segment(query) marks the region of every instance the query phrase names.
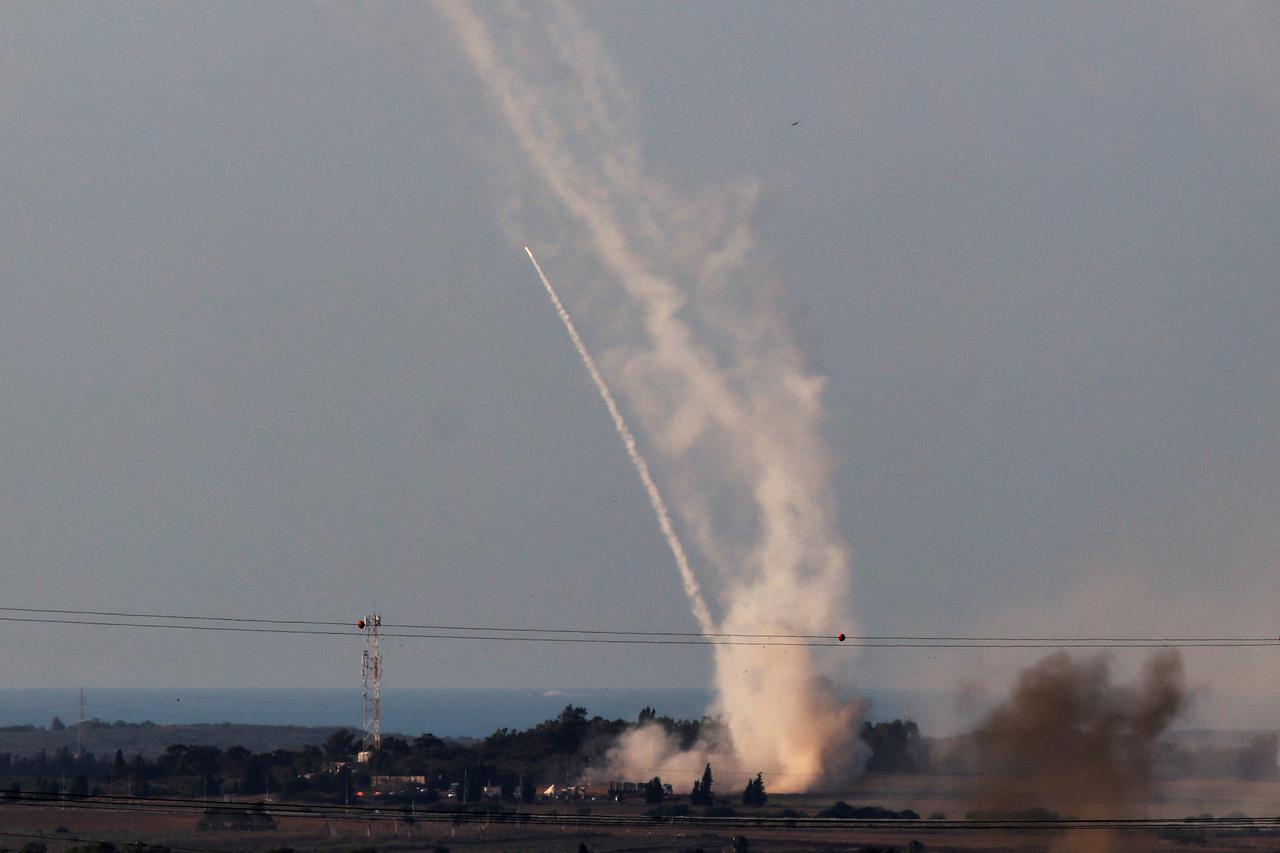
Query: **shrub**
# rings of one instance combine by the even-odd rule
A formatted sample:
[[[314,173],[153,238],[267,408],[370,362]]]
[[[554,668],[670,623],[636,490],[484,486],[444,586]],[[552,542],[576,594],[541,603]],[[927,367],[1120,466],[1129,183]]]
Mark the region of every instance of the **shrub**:
[[[912,810],[895,811],[878,806],[852,806],[843,801],[837,801],[833,806],[818,812],[817,817],[826,818],[858,819],[869,820],[883,819],[914,820],[919,819],[919,815]]]

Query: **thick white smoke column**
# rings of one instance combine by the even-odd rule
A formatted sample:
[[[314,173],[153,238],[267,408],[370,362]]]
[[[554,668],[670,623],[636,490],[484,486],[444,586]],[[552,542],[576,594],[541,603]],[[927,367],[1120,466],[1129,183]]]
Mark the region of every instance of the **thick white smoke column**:
[[[676,562],[686,594],[689,598],[693,614],[704,634],[713,633],[715,629],[713,621],[684,548],[674,529],[666,503],[651,475],[646,461],[639,451],[635,438],[620,410],[612,393],[578,331],[571,316],[529,247],[525,244],[524,248],[608,410],[616,430],[622,440],[628,456],[642,482],[663,534]]]
[[[712,600],[690,594],[690,603],[704,632],[714,616],[720,632],[766,634],[851,634],[848,553],[835,528],[829,479],[831,466],[821,435],[823,378],[809,373],[784,321],[776,282],[759,268],[750,223],[751,187],[696,193],[677,191],[649,172],[633,129],[636,112],[596,37],[567,4],[471,6],[463,0],[443,0],[437,6],[479,80],[504,132],[486,136],[512,184],[502,192],[513,233],[543,236],[574,271],[580,318],[588,316],[608,345],[601,364],[646,435],[650,459],[677,516],[664,524],[664,534],[677,519],[698,558],[701,579]],[[612,756],[613,770],[627,779],[660,775],[682,788],[691,783],[709,759],[727,788],[762,770],[773,791],[804,790],[859,769],[856,704],[840,699],[830,680],[852,652],[736,645],[715,647],[715,714],[726,723],[685,752],[655,727],[642,728],[622,740]]]

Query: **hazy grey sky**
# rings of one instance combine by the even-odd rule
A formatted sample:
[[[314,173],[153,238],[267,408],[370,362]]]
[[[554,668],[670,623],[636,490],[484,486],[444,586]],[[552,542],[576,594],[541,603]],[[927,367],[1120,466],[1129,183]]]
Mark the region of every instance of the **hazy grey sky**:
[[[5,605],[352,619],[377,606],[389,621],[694,630],[675,569],[606,415],[510,230],[497,159],[512,150],[442,18],[417,4],[330,8],[306,4],[27,4],[0,5],[0,418],[0,585]],[[1278,634],[1280,519],[1280,10],[1267,4],[670,4],[579,6],[631,95],[636,142],[664,181],[697,192],[758,183],[752,222],[803,354],[827,378],[825,436],[837,463],[838,527],[853,551],[853,624],[871,633]],[[359,643],[7,624],[0,648],[4,685],[341,686],[359,680]],[[387,679],[399,686],[626,686],[703,684],[711,667],[701,651],[408,642],[388,644]],[[847,680],[900,688],[1000,681],[1020,658],[1007,653],[881,651],[848,656]],[[1189,656],[1192,681],[1274,697],[1275,649]],[[583,335],[603,335],[609,306],[584,305]],[[550,278],[571,283],[576,270],[542,258]]]

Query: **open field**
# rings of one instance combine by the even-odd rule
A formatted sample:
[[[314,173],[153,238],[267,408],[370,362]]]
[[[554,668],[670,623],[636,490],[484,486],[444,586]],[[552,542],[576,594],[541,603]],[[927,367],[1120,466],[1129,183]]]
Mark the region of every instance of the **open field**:
[[[68,849],[85,840],[107,840],[119,845],[136,840],[190,850],[268,850],[285,846],[300,850],[339,851],[372,846],[379,850],[576,851],[584,842],[591,851],[655,851],[732,850],[734,836],[747,837],[752,850],[817,851],[861,851],[895,848],[905,853],[914,840],[930,851],[1001,851],[1005,853],[1064,853],[1068,851],[1280,851],[1280,829],[1275,821],[1232,821],[1163,825],[1010,825],[961,823],[973,782],[969,777],[919,776],[873,776],[845,794],[816,797],[775,796],[760,812],[739,809],[738,819],[668,818],[660,822],[645,817],[646,807],[637,802],[543,803],[521,809],[528,816],[405,812],[398,809],[319,807],[273,803],[266,807],[277,825],[270,830],[196,830],[203,806],[200,802],[155,800],[88,801],[58,804],[0,803],[0,844],[16,849],[39,837],[52,852]],[[1236,812],[1262,819],[1280,814],[1280,784],[1213,781],[1170,783],[1136,812],[1115,817],[1176,820],[1208,811],[1220,818]],[[811,814],[838,798],[854,803],[947,814],[948,820],[866,821],[761,820],[785,808]],[[219,803],[217,807],[240,810],[246,803]]]
[[[1280,816],[1280,781],[1247,781],[1224,779],[1201,780],[1177,780],[1158,782],[1148,799],[1133,806],[1119,809],[1107,817],[1174,819],[1207,813],[1220,817],[1239,812],[1252,817]],[[884,774],[864,776],[854,788],[836,797],[852,803],[881,805],[894,810],[913,809],[924,818],[938,811],[950,818],[961,818],[975,806],[977,776]],[[831,796],[787,798],[792,808],[808,811],[830,806]]]
[[[457,824],[400,821],[282,818],[275,830],[263,832],[195,832],[193,816],[69,815],[56,809],[24,809],[22,815],[5,814],[0,842],[16,849],[38,837],[55,853],[90,840],[110,840],[118,846],[135,841],[201,851],[294,849],[299,850],[340,851],[371,847],[387,851],[437,851],[441,848],[469,851],[576,851],[581,843],[593,851],[708,851],[733,849],[734,837],[747,837],[751,849],[797,851],[866,851],[891,848],[906,852],[914,840],[930,851],[1024,853],[1060,853],[1064,851],[1167,851],[1192,849],[1222,851],[1274,851],[1280,849],[1280,834],[1229,830],[1191,830],[1034,829],[931,827],[927,822],[911,827],[834,826],[820,830],[732,826],[721,828],[668,825],[605,827],[577,826],[567,822],[558,826],[517,826],[480,821]]]

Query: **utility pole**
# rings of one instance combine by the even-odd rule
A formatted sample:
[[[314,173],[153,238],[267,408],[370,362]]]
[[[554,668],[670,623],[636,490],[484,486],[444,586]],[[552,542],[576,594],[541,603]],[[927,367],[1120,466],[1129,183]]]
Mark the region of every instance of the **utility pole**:
[[[85,698],[84,689],[80,687],[79,696],[79,716],[77,730],[75,757],[77,761],[83,756],[83,732],[85,721]]]

